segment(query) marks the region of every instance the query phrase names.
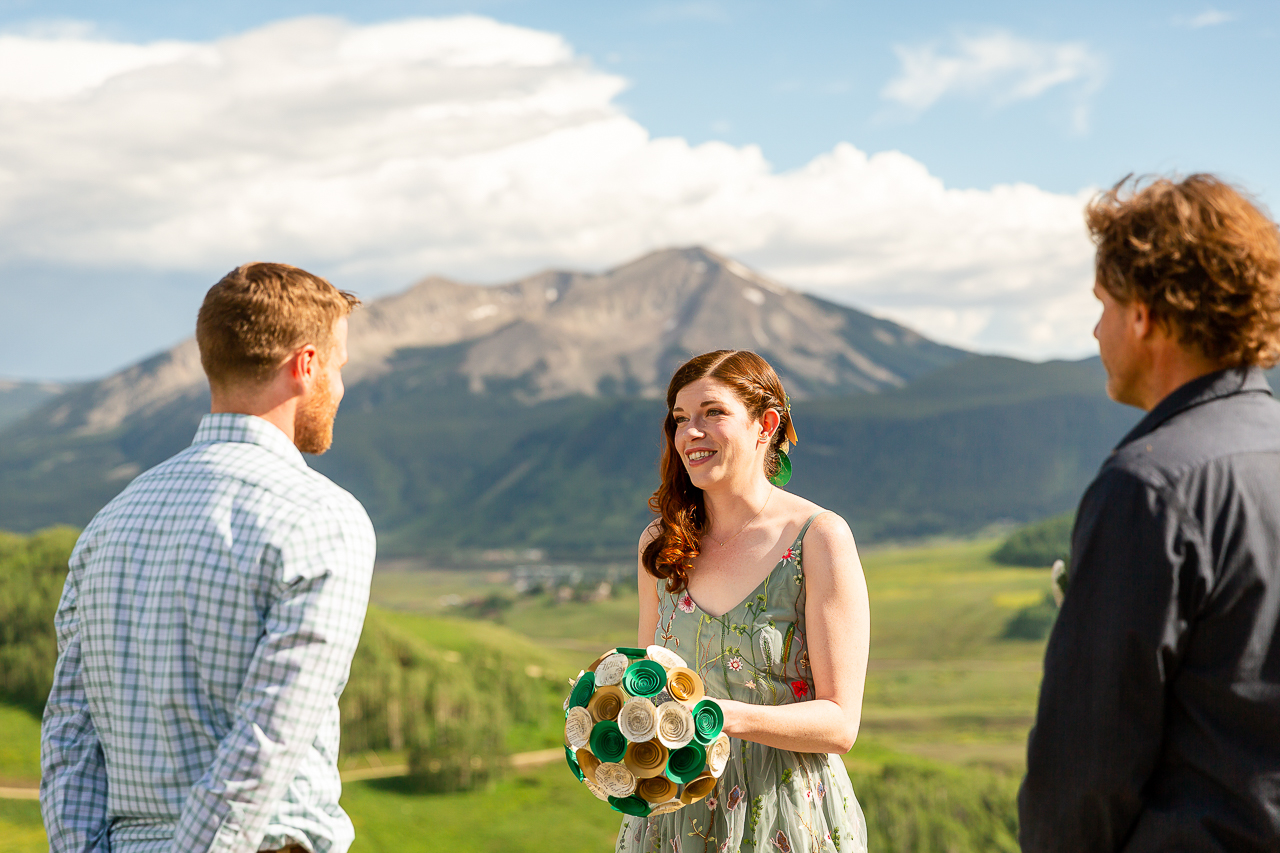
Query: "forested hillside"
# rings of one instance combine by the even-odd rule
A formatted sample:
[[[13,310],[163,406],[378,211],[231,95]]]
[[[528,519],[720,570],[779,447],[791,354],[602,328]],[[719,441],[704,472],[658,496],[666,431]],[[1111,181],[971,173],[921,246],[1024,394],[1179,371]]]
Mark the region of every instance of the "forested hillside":
[[[520,725],[526,738],[545,729],[542,740],[553,746],[558,738],[556,720],[561,700],[558,680],[505,651],[498,643],[471,642],[459,648],[442,648],[389,623],[377,609],[370,612],[341,702],[343,756],[374,750],[405,754],[418,784],[426,790],[467,790],[499,773],[509,748],[509,730]],[[39,715],[52,683],[57,651],[52,621],[67,573],[67,561],[78,533],[70,528],[57,528],[26,537],[0,532],[0,701]]]

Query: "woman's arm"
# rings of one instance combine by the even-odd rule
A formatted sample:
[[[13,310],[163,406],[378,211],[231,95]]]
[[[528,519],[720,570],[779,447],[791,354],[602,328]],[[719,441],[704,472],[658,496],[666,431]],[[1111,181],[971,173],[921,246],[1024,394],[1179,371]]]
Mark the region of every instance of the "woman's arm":
[[[831,512],[817,518],[805,536],[802,559],[807,588],[805,612],[809,661],[815,688],[815,699],[782,706],[765,706],[720,699],[725,716],[725,731],[734,737],[796,752],[846,753],[855,742],[859,728],[869,646],[869,603],[865,580],[853,537],[845,521]]]
[[[639,600],[637,646],[642,649],[653,643],[659,619],[659,602],[656,586],[656,578],[647,571],[642,560],[644,550],[657,535],[658,521],[654,520],[643,532],[638,545],[637,568],[637,583]]]

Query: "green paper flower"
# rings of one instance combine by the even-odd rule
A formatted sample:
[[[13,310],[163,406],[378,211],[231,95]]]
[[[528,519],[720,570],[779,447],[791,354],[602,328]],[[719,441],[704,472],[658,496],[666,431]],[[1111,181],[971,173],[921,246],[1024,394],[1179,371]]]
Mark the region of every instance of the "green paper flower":
[[[661,692],[666,685],[666,670],[659,663],[649,660],[638,660],[629,666],[623,676],[622,683],[623,688],[629,695],[651,698]]]
[[[569,699],[569,707],[586,707],[595,689],[595,676],[593,672],[584,672],[572,689]]]
[[[692,711],[694,726],[694,736],[696,741],[704,746],[710,745],[722,731],[724,723],[723,712],[719,705],[713,700],[704,699],[696,704]]]
[[[598,723],[592,728],[590,739],[591,752],[603,762],[620,762],[625,754],[628,742],[615,721],[606,720]]]
[[[666,776],[673,781],[682,784],[688,783],[701,774],[706,762],[705,748],[695,741],[682,748],[672,751],[669,756],[666,771]]]
[[[607,801],[616,811],[633,816],[646,817],[650,814],[651,808],[643,798],[633,795],[623,798],[610,796]]]
[[[575,777],[581,782],[584,778],[584,774],[574,752],[570,747],[566,746],[565,751],[568,764]]]

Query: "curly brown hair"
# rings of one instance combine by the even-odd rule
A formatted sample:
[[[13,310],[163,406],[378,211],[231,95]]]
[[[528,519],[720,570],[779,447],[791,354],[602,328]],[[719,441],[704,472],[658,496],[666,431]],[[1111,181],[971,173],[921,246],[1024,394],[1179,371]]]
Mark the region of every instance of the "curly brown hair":
[[[1096,281],[1121,303],[1142,302],[1155,319],[1176,334],[1182,344],[1197,349],[1205,358],[1225,366],[1257,365],[1268,368],[1280,360],[1280,235],[1275,224],[1247,194],[1212,175],[1194,174],[1177,183],[1165,178],[1125,178],[1089,204],[1085,219],[1097,248]]]
[[[693,486],[674,440],[677,425],[672,411],[678,391],[701,378],[711,377],[731,388],[753,419],[759,419],[767,410],[774,409],[780,416],[779,426],[772,434],[765,462],[765,476],[773,476],[780,469],[779,453],[788,439],[796,440],[784,387],[774,370],[762,357],[751,351],[718,350],[694,357],[675,371],[666,392],[667,412],[664,423],[665,447],[661,460],[661,484],[649,500],[649,506],[657,515],[655,536],[643,549],[641,560],[647,571],[655,577],[665,579],[667,592],[678,592],[686,588],[693,559],[700,553],[700,538],[707,531],[708,519],[703,491]]]

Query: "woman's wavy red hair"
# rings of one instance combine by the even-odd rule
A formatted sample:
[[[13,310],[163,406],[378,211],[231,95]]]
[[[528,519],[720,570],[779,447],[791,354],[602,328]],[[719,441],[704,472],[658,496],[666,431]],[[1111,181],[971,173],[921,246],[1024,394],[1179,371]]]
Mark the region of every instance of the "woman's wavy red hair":
[[[650,508],[658,515],[656,535],[642,551],[642,563],[652,576],[666,580],[667,591],[674,593],[686,589],[692,562],[700,553],[700,538],[709,529],[704,493],[692,484],[682,459],[675,447],[676,422],[672,411],[677,393],[692,382],[709,377],[730,387],[754,420],[770,409],[777,411],[781,420],[771,439],[764,472],[769,477],[776,473],[780,463],[778,454],[788,433],[794,435],[785,392],[776,371],[761,357],[752,351],[718,350],[694,357],[676,370],[669,384],[666,397],[668,411],[664,420],[665,447],[661,460],[661,484],[649,500]]]

